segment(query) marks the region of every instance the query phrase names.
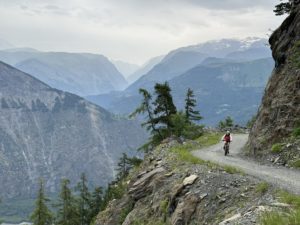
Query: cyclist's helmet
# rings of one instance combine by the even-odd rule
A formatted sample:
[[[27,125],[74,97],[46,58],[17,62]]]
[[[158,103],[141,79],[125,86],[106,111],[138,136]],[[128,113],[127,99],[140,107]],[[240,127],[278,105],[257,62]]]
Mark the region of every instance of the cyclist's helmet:
[[[226,134],[230,134],[230,131],[228,130],[227,129]]]

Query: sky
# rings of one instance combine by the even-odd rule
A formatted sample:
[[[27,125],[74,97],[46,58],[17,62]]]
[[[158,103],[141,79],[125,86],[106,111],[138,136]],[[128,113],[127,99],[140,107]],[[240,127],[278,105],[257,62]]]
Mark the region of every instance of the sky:
[[[137,64],[141,64],[152,57],[165,54],[174,49],[215,39],[230,38],[261,37],[266,38],[283,22],[283,17],[276,17],[273,12],[274,5],[280,0],[165,0],[0,0],[0,37],[18,47],[31,47],[39,50],[46,51],[87,52],[102,54],[112,59],[124,61]]]

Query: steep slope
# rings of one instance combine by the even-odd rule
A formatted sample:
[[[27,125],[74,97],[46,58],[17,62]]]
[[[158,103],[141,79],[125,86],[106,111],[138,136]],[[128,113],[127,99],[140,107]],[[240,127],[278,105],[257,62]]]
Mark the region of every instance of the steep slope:
[[[45,180],[47,190],[54,193],[58,190],[60,179],[64,177],[70,178],[72,182],[77,181],[79,174],[85,172],[91,180],[91,184],[104,185],[113,178],[115,165],[122,152],[126,152],[131,155],[135,154],[134,149],[144,142],[145,134],[138,124],[133,121],[117,119],[111,114],[103,109],[90,103],[75,95],[54,89],[32,77],[8,65],[1,62],[0,67],[0,186],[1,198],[8,198],[17,197],[21,198],[30,197],[35,191],[37,180],[42,176]]]
[[[127,86],[127,82],[123,76],[107,58],[101,55],[76,53],[50,52],[42,52],[28,51],[23,49],[17,50],[13,51],[0,51],[0,60],[18,68],[19,69],[34,76],[44,82],[53,87],[74,93],[83,96],[88,95],[105,93],[116,90],[122,90]]]
[[[154,83],[169,80],[175,77],[192,68],[196,65],[200,64],[207,56],[206,54],[190,51],[180,51],[175,54],[171,53],[166,56],[161,62],[153,67],[150,71],[135,82],[126,89],[126,92],[134,93],[140,88],[151,88]]]
[[[297,5],[295,9],[286,19],[278,29],[274,32],[270,38],[271,47],[276,64],[276,66],[265,90],[265,93],[257,117],[257,119],[251,131],[249,141],[249,146],[252,153],[256,154],[260,154],[269,150],[272,144],[279,143],[285,138],[290,137],[293,130],[300,121],[300,36],[300,5]],[[297,146],[290,146],[288,150],[291,154],[291,149],[294,148],[297,153],[299,151],[299,147],[297,151]],[[299,152],[297,156],[300,157]]]
[[[99,213],[96,220],[95,225],[156,225],[160,224],[169,225],[220,225],[233,224],[240,225],[261,224],[260,219],[263,214],[272,210],[278,210],[285,204],[279,203],[283,200],[277,198],[273,187],[251,176],[244,175],[237,169],[233,167],[223,167],[217,164],[210,162],[206,162],[191,155],[190,150],[199,147],[197,141],[188,142],[182,145],[173,140],[168,140],[163,143],[152,152],[147,155],[142,165],[131,173],[123,182],[124,195],[121,198],[112,200],[105,210]]]

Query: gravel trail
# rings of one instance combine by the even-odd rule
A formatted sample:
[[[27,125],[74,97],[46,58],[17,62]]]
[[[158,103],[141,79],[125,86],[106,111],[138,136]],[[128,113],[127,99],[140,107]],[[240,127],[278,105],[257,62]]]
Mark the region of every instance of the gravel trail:
[[[295,194],[300,195],[300,170],[296,170],[280,167],[261,165],[255,161],[243,159],[239,157],[239,153],[241,153],[242,149],[245,145],[248,139],[248,135],[242,134],[233,135],[233,141],[230,146],[230,152],[229,156],[224,156],[223,145],[224,144],[220,142],[219,144],[203,149],[194,151],[192,154],[202,159],[211,161],[217,163],[221,165],[228,165],[233,166],[240,169],[247,174],[258,178]]]

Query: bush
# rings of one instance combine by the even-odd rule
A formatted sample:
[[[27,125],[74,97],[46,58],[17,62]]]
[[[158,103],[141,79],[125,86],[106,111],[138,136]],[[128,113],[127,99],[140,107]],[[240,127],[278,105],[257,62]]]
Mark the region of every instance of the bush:
[[[274,144],[271,149],[272,153],[280,153],[282,149],[282,145],[277,143],[278,144]]]
[[[300,137],[300,127],[296,127],[293,131],[293,136],[296,137]]]
[[[259,184],[256,186],[256,191],[261,194],[263,194],[267,192],[269,188],[269,184],[265,182],[263,182]]]
[[[183,112],[179,112],[171,116],[172,130],[172,134],[173,134],[178,137],[183,137],[189,139],[193,139],[197,138],[203,134],[203,126],[200,126],[195,124],[188,121],[187,120],[186,116]]]
[[[232,118],[229,116],[227,116],[224,121],[220,121],[218,125],[218,126],[220,129],[231,128],[234,126],[234,122]]]
[[[292,166],[296,168],[300,168],[300,159],[297,160],[291,163],[291,167]]]

